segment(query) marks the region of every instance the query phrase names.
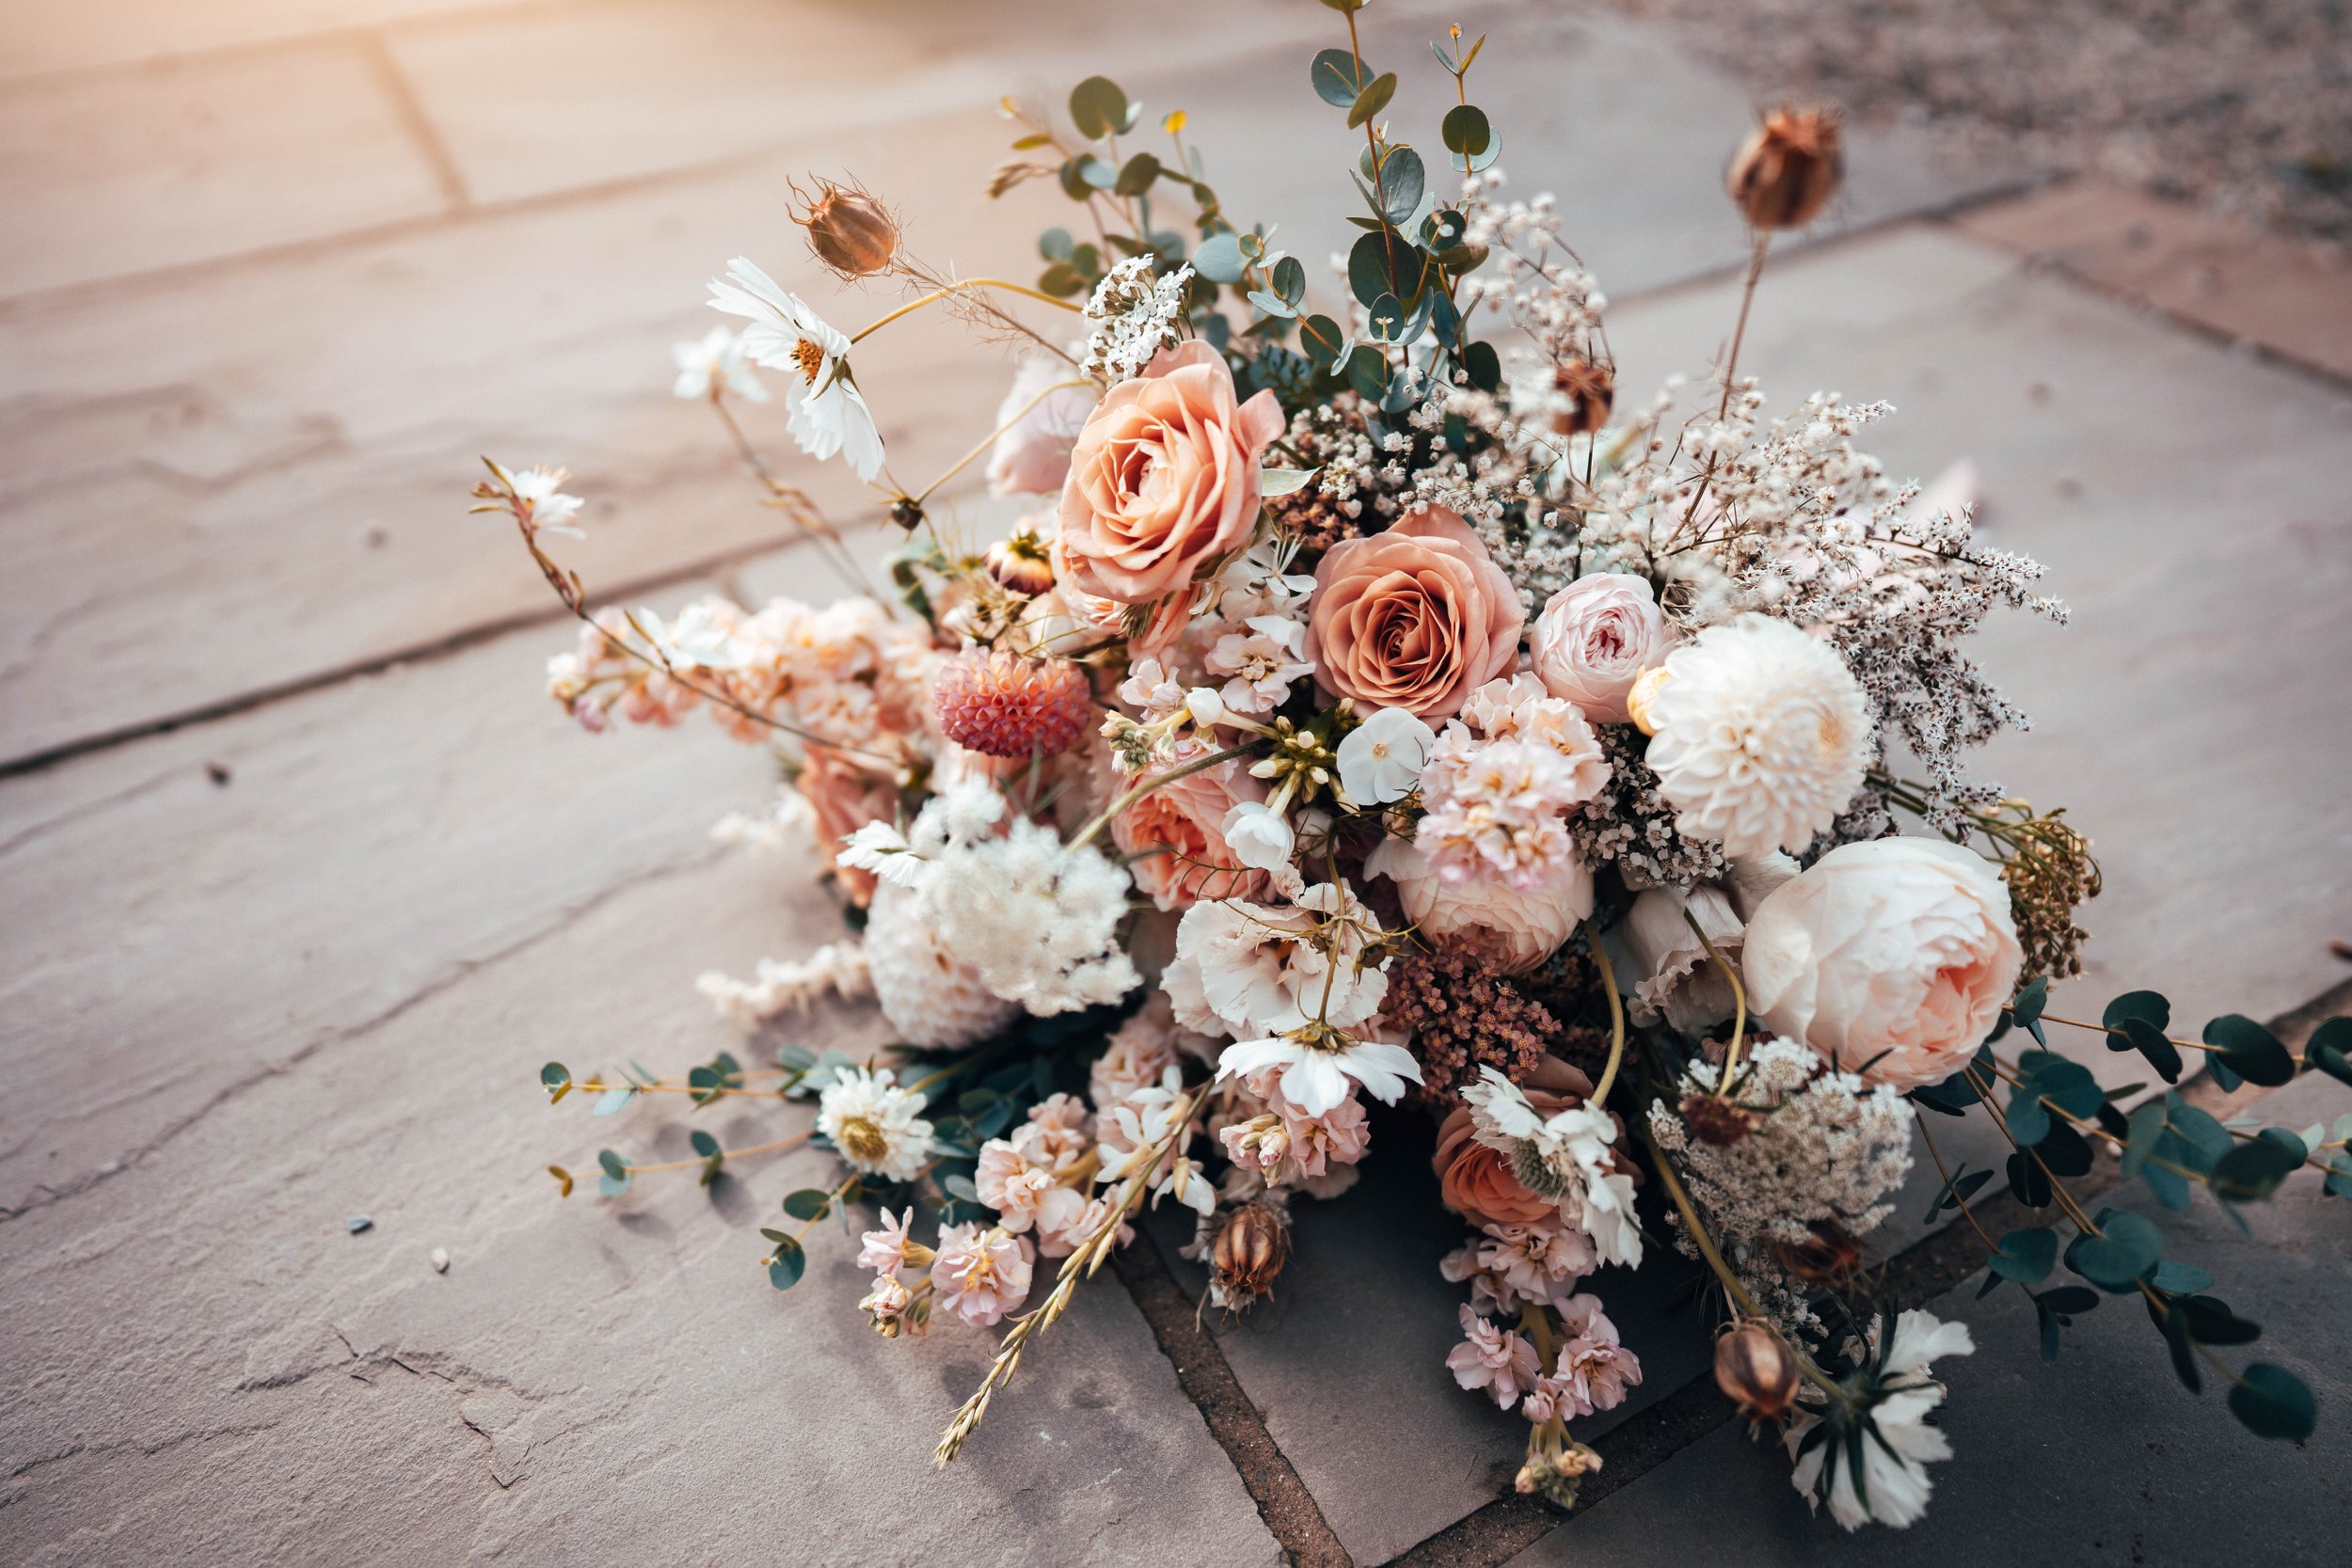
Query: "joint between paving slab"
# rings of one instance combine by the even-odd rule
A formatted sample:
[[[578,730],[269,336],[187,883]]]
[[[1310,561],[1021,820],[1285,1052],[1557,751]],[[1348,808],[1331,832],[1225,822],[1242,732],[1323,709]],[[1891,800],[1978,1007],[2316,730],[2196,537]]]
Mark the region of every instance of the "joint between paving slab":
[[[1514,1495],[1489,1502],[1391,1560],[1383,1568],[1497,1568],[1559,1528],[1573,1524],[1607,1499],[1737,1417],[1737,1411],[1704,1372],[1595,1441],[1604,1466],[1584,1482],[1576,1510],[1565,1514],[1539,1501]],[[1922,1307],[1952,1291],[1984,1267],[1984,1248],[1968,1220],[1961,1217],[1886,1260],[1881,1287],[1902,1308]],[[2352,980],[2345,980],[2265,1024],[2294,1049],[2325,1019],[2352,1010]],[[2275,1090],[2225,1092],[2202,1069],[2177,1088],[2187,1101],[2217,1117],[2239,1111]],[[1977,1225],[1995,1233],[2035,1226],[2042,1211],[2028,1209],[2005,1189],[1997,1196],[1972,1204]],[[2124,1184],[2113,1151],[2103,1151],[2091,1174],[2069,1189],[2078,1200],[2096,1198]]]
[[[381,33],[371,29],[357,35],[360,48],[369,60],[394,108],[395,114],[433,173],[452,216],[469,213],[474,205],[460,168],[453,153]]]

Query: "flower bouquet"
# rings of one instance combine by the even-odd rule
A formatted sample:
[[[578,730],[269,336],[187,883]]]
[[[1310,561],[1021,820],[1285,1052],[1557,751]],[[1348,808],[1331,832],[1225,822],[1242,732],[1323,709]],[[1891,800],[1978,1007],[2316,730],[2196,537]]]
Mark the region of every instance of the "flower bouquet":
[[[916,259],[895,214],[865,190],[819,182],[794,209],[819,264],[910,296],[847,334],[743,258],[710,291],[727,323],[678,349],[677,395],[709,404],[765,493],[853,583],[865,569],[846,532],[763,462],[736,412],[780,400],[801,451],[851,466],[899,535],[886,587],[825,607],[699,600],[675,618],[603,607],[548,550],[579,509],[559,470],[492,468],[476,510],[504,513],[581,632],[549,668],[551,694],[584,727],[675,723],[703,707],[736,739],[772,746],[787,779],[772,811],[723,826],[739,840],[811,833],[849,927],[840,942],[702,989],[752,1032],[822,994],[874,1000],[898,1044],[869,1058],[787,1044],[758,1069],[725,1053],[678,1078],[542,1071],[550,1098],[813,1101],[813,1129],[664,1164],[599,1153],[598,1191],[811,1141],[839,1157],[838,1183],[787,1195],[764,1263],[777,1289],[797,1283],[818,1221],[864,1207],[865,1313],[882,1338],[1001,1329],[998,1356],[937,1448],[951,1462],[1021,1361],[1153,1205],[1191,1210],[1209,1307],[1239,1313],[1314,1259],[1293,1240],[1299,1204],[1344,1192],[1370,1153],[1368,1101],[1434,1117],[1437,1196],[1467,1228],[1443,1275],[1463,1288],[1454,1381],[1529,1422],[1520,1488],[1565,1505],[1599,1459],[1572,1432],[1642,1379],[1606,1308],[1609,1279],[1662,1245],[1705,1266],[1722,1390],[1789,1447],[1797,1487],[1848,1528],[1919,1517],[1944,1442],[1933,1363],[1975,1350],[1968,1330],[1880,1299],[1868,1237],[1923,1147],[2045,1354],[2106,1297],[2135,1297],[2191,1390],[2211,1371],[2256,1433],[2299,1440],[2315,1418],[2310,1390],[2282,1368],[2218,1354],[2256,1336],[2139,1214],[2086,1209],[2069,1187],[2107,1148],[2167,1206],[2259,1201],[2305,1163],[2352,1193],[2344,1132],[2225,1125],[2175,1092],[2108,1091],[2047,1039],[2050,1025],[2085,1029],[2176,1085],[2192,1051],[2222,1083],[2282,1084],[2299,1064],[2263,1026],[2233,1015],[2174,1039],[2164,997],[2131,991],[2090,1023],[2044,1012],[2048,981],[2074,973],[2099,871],[2074,827],[1967,775],[1966,751],[2023,720],[1967,656],[1968,637],[1996,606],[2063,619],[2030,560],[1978,543],[1966,497],[1891,483],[1854,440],[1890,408],[1816,393],[1776,418],[1739,360],[1748,310],[1774,235],[1811,223],[1841,178],[1836,118],[1777,111],[1737,150],[1727,187],[1755,241],[1728,350],[1708,376],[1624,409],[1598,293],[1546,199],[1506,199],[1499,133],[1468,92],[1482,40],[1433,46],[1454,97],[1417,148],[1397,88],[1356,46],[1354,0],[1326,0],[1347,25],[1306,74],[1359,148],[1331,181],[1360,233],[1327,279],[1222,207],[1179,112],[1147,143],[1140,107],[1101,76],[1077,86],[1066,131],[1008,99],[1019,135],[990,188],[1057,183],[1089,238],[1048,230],[1035,284],[946,275]],[[966,457],[921,490],[898,483],[856,372],[857,344],[934,305],[1021,352],[1008,396]],[[1979,1106],[2009,1141],[2008,1187],[2051,1223],[1993,1237],[1969,1205],[1992,1172],[1948,1168],[1929,1124]],[[2351,1082],[2352,1021],[2315,1034],[2304,1059]],[[978,463],[1010,519],[941,489]]]

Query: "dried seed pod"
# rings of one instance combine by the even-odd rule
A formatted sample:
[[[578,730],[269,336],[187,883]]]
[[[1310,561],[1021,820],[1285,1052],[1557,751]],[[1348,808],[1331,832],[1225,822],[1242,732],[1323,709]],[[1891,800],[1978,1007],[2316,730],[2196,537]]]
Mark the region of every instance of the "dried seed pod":
[[[792,186],[795,203],[790,216],[807,231],[812,250],[824,264],[848,280],[888,272],[898,253],[901,234],[898,223],[879,201],[864,191],[819,180],[815,199]]]
[[[1550,426],[1557,435],[1565,436],[1594,432],[1604,426],[1613,404],[1614,377],[1612,366],[1575,358],[1554,368],[1552,388],[1563,403],[1550,416]]]
[[[1796,1356],[1779,1334],[1764,1323],[1752,1322],[1731,1329],[1718,1338],[1714,1357],[1714,1377],[1720,1388],[1751,1420],[1773,1419],[1788,1410],[1794,1400],[1802,1375]]]
[[[1053,588],[1055,579],[1049,548],[1034,531],[1025,528],[990,546],[985,554],[985,564],[992,577],[1006,589],[1034,598]]]
[[[1832,1290],[1842,1288],[1860,1272],[1863,1260],[1860,1243],[1835,1219],[1819,1219],[1808,1224],[1809,1239],[1801,1243],[1774,1242],[1772,1246],[1776,1262],[1788,1274],[1810,1284]]]
[[[1235,1211],[1218,1232],[1212,1252],[1212,1295],[1218,1305],[1238,1311],[1267,1292],[1288,1259],[1292,1247],[1287,1222],[1265,1203],[1252,1202]]]
[[[1726,190],[1751,225],[1759,230],[1800,229],[1811,223],[1836,191],[1843,174],[1841,134],[1836,111],[1784,109],[1772,111],[1740,149],[1726,176]]]
[[[1685,1097],[1679,1107],[1680,1116],[1693,1136],[1709,1147],[1724,1148],[1737,1144],[1754,1131],[1757,1119],[1755,1114],[1725,1099],[1720,1099],[1708,1094],[1692,1094]]]

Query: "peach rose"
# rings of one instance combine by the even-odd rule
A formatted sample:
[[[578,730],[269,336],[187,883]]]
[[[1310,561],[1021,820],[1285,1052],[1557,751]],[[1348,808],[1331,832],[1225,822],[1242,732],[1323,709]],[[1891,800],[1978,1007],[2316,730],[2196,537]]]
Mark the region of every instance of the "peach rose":
[[[1776,1034],[1804,1040],[1824,1058],[1870,1081],[1906,1090],[1943,1081],[1967,1064],[2012,993],[2023,962],[2007,891],[1991,863],[1971,850],[1940,840],[1897,837],[1841,846],[1766,896],[1748,922],[1740,962],[1753,1016]]]
[[[1279,405],[1269,389],[1236,406],[1232,373],[1216,349],[1193,341],[1161,352],[1139,376],[1113,387],[1089,417],[1075,442],[1060,500],[1060,532],[1077,587],[1089,593],[1132,604],[1152,601],[1184,586],[1216,559],[1247,544],[1261,508],[1259,456],[1285,429]]]
[[[1220,824],[1237,801],[1265,800],[1266,788],[1236,761],[1176,780],[1142,797],[1112,821],[1111,832],[1121,852],[1136,858],[1128,868],[1138,885],[1164,912],[1189,906],[1198,899],[1255,898],[1265,889],[1267,873],[1244,866],[1222,835]]]
[[[1643,672],[1661,661],[1669,646],[1669,632],[1648,579],[1629,574],[1597,573],[1584,576],[1551,596],[1535,621],[1531,644],[1534,672],[1550,695],[1572,702],[1594,722],[1629,722],[1626,698]]]
[[[818,845],[852,904],[863,909],[871,902],[877,879],[871,872],[839,864],[836,859],[842,837],[871,821],[893,819],[898,801],[893,782],[866,771],[830,749],[812,745],[806,749],[804,765],[795,784],[814,812]]]
[[[1427,506],[1379,535],[1343,541],[1327,551],[1315,573],[1317,587],[1305,647],[1320,685],[1366,707],[1401,707],[1425,719],[1451,717],[1476,688],[1510,670],[1525,617],[1517,591],[1464,521],[1450,510]]]
[[[1439,1179],[1441,1202],[1475,1223],[1530,1225],[1556,1215],[1557,1202],[1533,1193],[1513,1174],[1503,1155],[1474,1139],[1470,1107],[1457,1104],[1440,1123],[1433,1167]],[[1519,1085],[1533,1108],[1548,1117],[1582,1103],[1594,1086],[1581,1070],[1555,1057],[1546,1056]]]

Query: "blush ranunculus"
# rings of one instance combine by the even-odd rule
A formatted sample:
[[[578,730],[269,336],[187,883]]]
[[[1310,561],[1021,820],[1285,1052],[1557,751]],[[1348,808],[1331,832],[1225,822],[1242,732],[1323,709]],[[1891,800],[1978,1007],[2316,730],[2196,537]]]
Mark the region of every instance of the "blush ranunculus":
[[[1747,924],[1741,963],[1752,1014],[1775,1034],[1805,1040],[1825,1060],[1903,1091],[1942,1081],[1967,1065],[2013,991],[2023,960],[2006,888],[1988,861],[1962,847],[1925,838],[1897,837],[1842,846],[1764,898]]]
[[[1160,353],[1140,376],[1114,386],[1089,415],[1074,444],[1059,505],[1060,536],[1078,588],[1128,605],[1152,601],[1185,586],[1219,557],[1245,546],[1254,527],[1261,503],[1260,453],[1283,433],[1284,420],[1272,391],[1263,391],[1237,406],[1232,374],[1221,356],[1205,342],[1192,341]]]
[[[1465,522],[1450,510],[1427,506],[1379,535],[1343,541],[1327,553],[1315,573],[1317,587],[1305,647],[1323,688],[1368,708],[1400,707],[1425,719],[1453,716],[1476,688],[1510,670],[1525,616],[1516,589]]]
[[[1503,1155],[1475,1139],[1470,1108],[1459,1104],[1441,1121],[1433,1165],[1440,1182],[1441,1202],[1476,1224],[1530,1225],[1558,1216],[1558,1200],[1537,1196],[1516,1177]],[[1583,1103],[1594,1085],[1581,1070],[1555,1057],[1546,1056],[1519,1085],[1533,1108],[1547,1117]]]
[[[1574,703],[1593,722],[1629,722],[1626,697],[1643,672],[1662,659],[1669,646],[1669,632],[1648,579],[1629,574],[1600,573],[1583,576],[1549,598],[1534,624],[1531,642],[1533,671],[1551,695]]]
[[[1266,788],[1236,761],[1175,780],[1143,796],[1112,821],[1111,835],[1122,853],[1135,858],[1127,867],[1140,889],[1164,911],[1188,907],[1199,899],[1256,898],[1269,880],[1266,872],[1245,866],[1222,835],[1221,825],[1236,802],[1264,800]]]

